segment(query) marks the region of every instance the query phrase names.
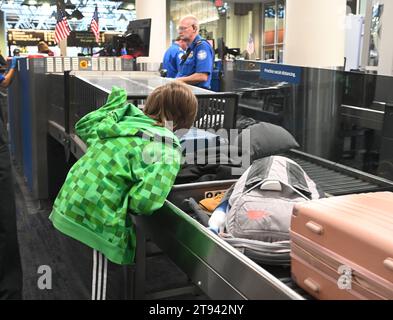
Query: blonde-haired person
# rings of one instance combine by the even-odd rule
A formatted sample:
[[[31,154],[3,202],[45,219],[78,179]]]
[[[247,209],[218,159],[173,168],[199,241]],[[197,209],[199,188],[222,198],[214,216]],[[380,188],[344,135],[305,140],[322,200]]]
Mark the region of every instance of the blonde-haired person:
[[[92,284],[95,280],[86,275],[80,280],[86,282],[85,288],[92,288],[92,297],[122,298],[120,287],[110,283],[111,276],[119,266],[133,263],[136,246],[135,229],[129,214],[150,215],[162,206],[174,182],[180,167],[181,152],[179,140],[169,128],[178,129],[189,129],[195,120],[198,102],[189,87],[179,82],[174,81],[153,91],[147,99],[144,112],[127,102],[127,95],[124,90],[114,87],[105,105],[82,118],[76,125],[76,133],[88,146],[86,153],[71,169],[62,188],[55,201],[50,219],[58,230],[91,248],[85,252],[89,259],[86,263],[92,265],[97,256],[108,265],[100,279],[109,279],[105,286],[109,290],[105,295],[102,289],[104,285],[100,283],[100,294]],[[93,250],[93,257],[87,252]]]

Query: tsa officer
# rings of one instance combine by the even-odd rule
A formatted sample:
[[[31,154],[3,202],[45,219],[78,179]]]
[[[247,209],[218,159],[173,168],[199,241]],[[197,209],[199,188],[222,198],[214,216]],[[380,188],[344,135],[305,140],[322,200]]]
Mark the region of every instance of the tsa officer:
[[[210,89],[211,80],[213,71],[214,53],[213,49],[209,43],[199,35],[199,23],[196,17],[192,16],[186,16],[180,20],[178,30],[180,38],[186,42],[188,46],[186,53],[182,58],[180,65],[180,69],[176,77],[180,81],[206,89]]]
[[[186,42],[179,37],[177,37],[174,43],[169,47],[164,56],[163,63],[163,67],[167,72],[167,77],[170,78],[175,78],[179,70],[180,66],[181,59],[185,53],[187,48],[187,46]]]

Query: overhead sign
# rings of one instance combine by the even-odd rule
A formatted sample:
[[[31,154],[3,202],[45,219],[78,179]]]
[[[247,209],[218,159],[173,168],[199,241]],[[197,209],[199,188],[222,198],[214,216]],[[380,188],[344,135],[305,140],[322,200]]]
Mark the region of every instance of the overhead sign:
[[[54,31],[38,30],[30,30],[12,29],[7,30],[7,38],[9,46],[13,45],[22,46],[36,46],[39,41],[44,41],[50,46],[55,45],[54,36]]]
[[[54,35],[55,37],[55,31],[39,30],[31,30],[11,29],[7,30],[7,38],[9,46],[13,45],[20,46],[36,46],[39,41],[44,41],[50,46],[56,46]],[[93,33],[89,31],[71,31],[71,32],[67,39],[67,47],[98,47],[95,37]],[[107,34],[102,32],[100,34],[100,44],[107,43],[111,43],[114,36],[122,34],[120,33],[114,33],[112,32]]]
[[[279,64],[261,63],[261,72],[260,77],[265,80],[268,80],[278,82],[285,82],[295,84],[300,84],[301,78],[301,68],[299,67]]]

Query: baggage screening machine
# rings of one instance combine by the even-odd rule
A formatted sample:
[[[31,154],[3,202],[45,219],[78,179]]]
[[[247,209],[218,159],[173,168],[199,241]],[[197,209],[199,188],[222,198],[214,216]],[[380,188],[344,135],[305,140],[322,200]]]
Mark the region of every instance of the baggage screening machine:
[[[137,231],[137,248],[133,287],[133,298],[145,298],[144,286],[146,259],[146,238],[151,239],[188,276],[192,283],[212,299],[299,299],[310,298],[291,281],[289,267],[261,266],[208,230],[183,210],[182,201],[191,196],[198,200],[204,197],[204,192],[227,189],[235,182],[234,180],[197,183],[174,186],[163,207],[151,216],[133,216]],[[49,133],[66,151],[67,158],[72,157],[79,158],[85,153],[85,145],[75,134],[73,130],[75,123],[88,112],[103,105],[113,85],[126,89],[130,101],[136,103],[145,99],[149,93],[157,87],[172,80],[158,77],[155,73],[137,72],[107,73],[97,72],[71,73],[53,76],[52,83],[59,86],[64,85],[64,94],[66,101],[64,108],[58,108],[54,103],[49,106]],[[298,151],[293,150],[285,155],[298,162],[315,182],[321,185],[325,192],[331,195],[337,195],[360,192],[387,190],[393,190],[392,182]],[[200,128],[229,129],[234,127],[238,98],[237,94],[215,93],[201,89],[193,88],[199,102],[199,109],[195,126]],[[184,288],[171,290],[172,295],[184,293]],[[157,293],[153,298],[166,297],[165,293]]]
[[[143,280],[145,276],[146,256],[145,237],[153,240],[155,244],[169,256],[207,296],[213,299],[303,299],[302,297],[264,269],[208,230],[172,203],[170,196],[161,210],[151,217],[133,216],[137,229],[137,246],[134,285],[134,298],[144,298]],[[83,155],[86,149],[85,144],[74,134],[74,125],[83,115],[103,105],[113,86],[125,88],[130,101],[135,103],[145,99],[155,88],[173,80],[160,77],[153,73],[140,72],[107,73],[95,72],[72,72],[63,76],[54,74],[50,83],[59,87],[65,83],[64,95],[66,99],[65,108],[60,108],[53,102],[49,107],[48,131],[50,136],[65,148],[67,157],[73,156],[77,159]],[[228,129],[234,128],[238,95],[231,93],[216,93],[206,90],[192,87],[198,99],[199,105],[195,126],[199,128]],[[186,192],[190,194],[201,190],[192,190],[192,184]],[[177,192],[175,187],[173,193]]]
[[[163,78],[154,73],[132,71],[132,66],[125,66],[120,58],[72,58],[29,59],[22,63],[9,95],[10,103],[11,150],[19,165],[23,166],[25,175],[34,195],[41,199],[56,195],[73,161],[85,153],[85,144],[74,134],[74,125],[81,117],[105,103],[113,85],[126,89],[130,101],[136,104],[142,103],[153,89],[172,80]],[[303,299],[307,296],[290,280],[290,268],[261,266],[208,230],[184,211],[182,207],[182,200],[188,195],[200,200],[207,191],[224,190],[235,181],[217,181],[175,186],[162,208],[152,216],[134,216],[137,232],[137,243],[136,263],[133,273],[132,298],[143,298],[146,260],[146,238],[151,239],[178,266],[185,272],[194,285],[212,299]],[[393,190],[392,182],[298,151],[293,150],[285,155],[299,163],[314,181],[331,195],[387,190]],[[238,95],[231,93],[217,93],[193,87],[199,103],[199,109],[195,126],[204,129],[230,129],[235,127]],[[17,93],[25,90],[24,96]],[[174,290],[172,294],[183,292]],[[63,73],[64,69],[73,71]],[[154,297],[166,297],[158,294]]]

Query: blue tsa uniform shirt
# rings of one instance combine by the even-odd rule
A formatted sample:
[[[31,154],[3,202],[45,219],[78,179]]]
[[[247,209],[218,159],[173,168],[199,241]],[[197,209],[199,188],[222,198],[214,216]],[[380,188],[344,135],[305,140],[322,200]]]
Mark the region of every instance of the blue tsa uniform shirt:
[[[180,64],[180,69],[176,77],[176,78],[189,76],[195,73],[208,73],[208,79],[207,81],[196,84],[195,85],[202,88],[210,89],[211,81],[213,70],[214,53],[212,48],[210,44],[204,39],[198,35],[197,36],[187,50],[186,55],[185,54],[186,59],[182,60]]]
[[[166,52],[164,56],[163,63],[163,69],[167,70],[167,77],[170,78],[175,78],[180,68],[181,57],[185,54],[185,52],[178,44],[174,43]]]

